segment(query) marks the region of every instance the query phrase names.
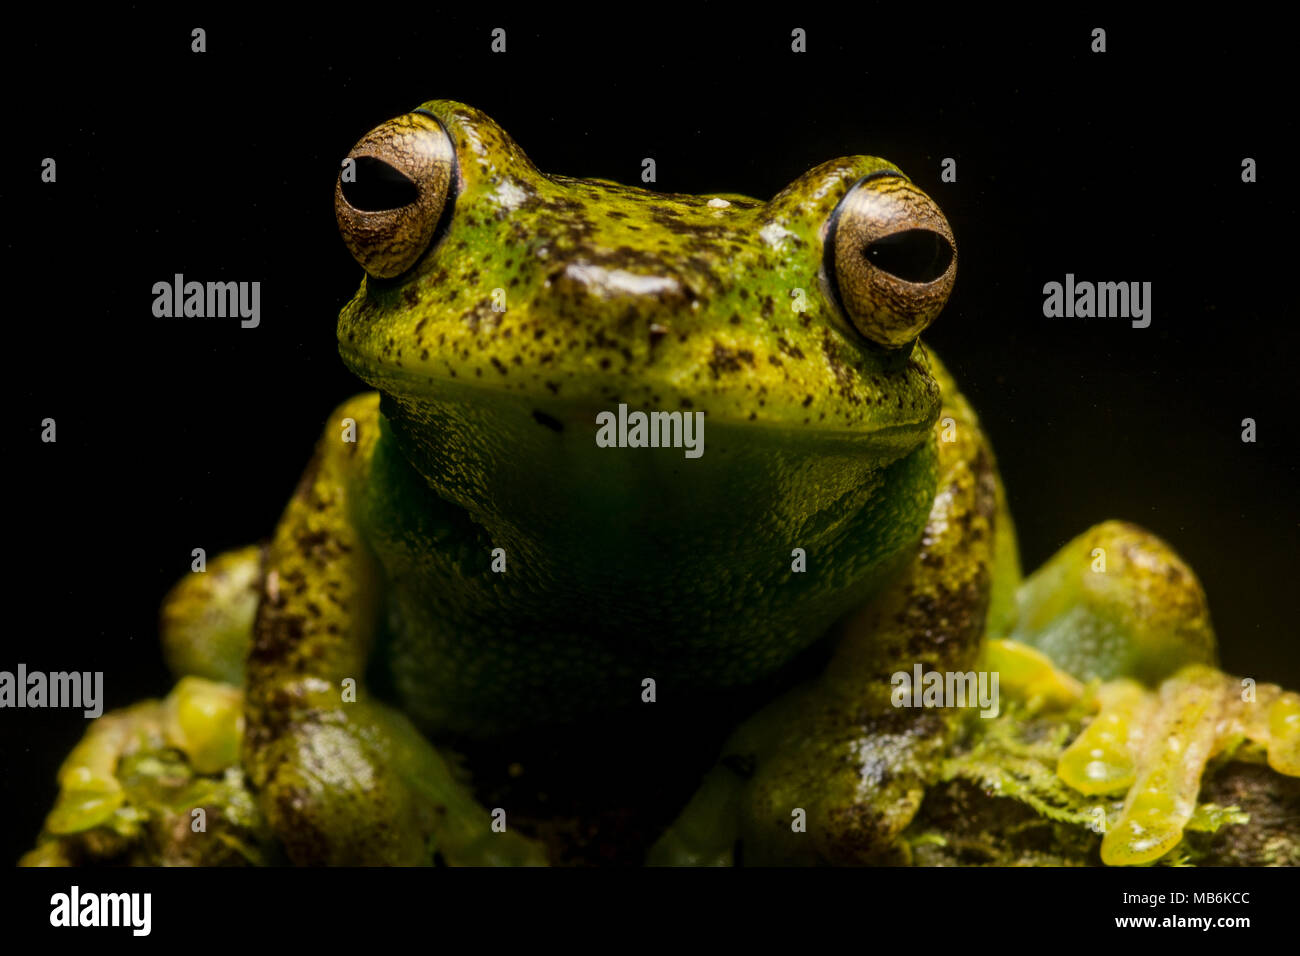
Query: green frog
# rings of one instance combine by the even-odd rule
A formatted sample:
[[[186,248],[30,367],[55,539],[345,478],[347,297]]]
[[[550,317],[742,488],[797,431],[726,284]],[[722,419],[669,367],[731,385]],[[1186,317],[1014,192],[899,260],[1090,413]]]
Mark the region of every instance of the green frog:
[[[1206,600],[1194,575],[1166,544],[1134,525],[1109,521],[1090,530],[1024,581],[1004,489],[978,418],[920,335],[944,308],[959,259],[952,229],[936,202],[889,161],[862,155],[814,167],[766,202],[737,195],[689,196],[541,173],[498,125],[474,108],[440,99],[381,125],[359,140],[341,167],[333,198],[343,241],[366,275],[336,325],[342,361],[374,390],[336,408],[271,540],[222,556],[178,584],[162,606],[163,648],[180,681],[171,695],[97,720],[60,772],[61,795],[29,864],[114,858],[163,814],[173,822],[149,837],[189,862],[226,862],[191,822],[204,807],[245,834],[240,852],[300,864],[535,864],[566,861],[565,841],[509,782],[545,758],[535,749],[493,788],[476,775],[466,753],[508,754],[510,741],[579,739],[584,726],[632,727],[602,739],[637,765],[640,745],[660,731],[646,777],[671,776],[676,752],[687,787],[653,789],[658,811],[629,852],[651,863],[895,863],[912,859],[909,828],[955,741],[984,717],[930,689],[947,675],[1000,676],[992,692],[1036,710],[1088,704],[1076,741],[1060,756],[1059,777],[1077,793],[1112,796],[1101,856],[1108,863],[1149,863],[1177,845],[1196,808],[1197,786],[1208,760],[1241,744],[1282,774],[1297,775],[1298,698],[1268,684],[1245,702],[1239,684],[1218,671]],[[596,748],[569,762],[587,782],[601,778],[604,759]],[[186,786],[156,795],[167,772]]]

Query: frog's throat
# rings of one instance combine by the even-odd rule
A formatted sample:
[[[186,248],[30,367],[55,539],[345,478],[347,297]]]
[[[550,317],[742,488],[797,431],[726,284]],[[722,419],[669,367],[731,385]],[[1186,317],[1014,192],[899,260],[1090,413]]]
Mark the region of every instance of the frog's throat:
[[[393,586],[389,621],[395,692],[423,726],[468,735],[512,721],[565,720],[625,703],[622,689],[651,674],[688,694],[749,685],[776,672],[828,631],[834,622],[878,592],[916,548],[936,491],[936,445],[933,439],[888,464],[843,456],[822,461],[763,439],[784,436],[732,426],[700,460],[688,461],[671,449],[598,449],[586,440],[566,454],[563,435],[529,420],[522,437],[537,444],[509,452],[496,425],[476,434],[472,407],[463,423],[411,421],[416,412],[386,397],[361,518],[363,533]],[[502,679],[464,687],[438,663],[468,643],[495,648],[510,665],[498,668]],[[545,674],[545,693],[512,681],[515,674]]]

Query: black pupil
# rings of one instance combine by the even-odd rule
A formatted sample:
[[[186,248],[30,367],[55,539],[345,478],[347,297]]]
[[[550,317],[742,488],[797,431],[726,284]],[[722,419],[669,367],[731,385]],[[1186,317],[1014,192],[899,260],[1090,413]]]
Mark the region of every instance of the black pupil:
[[[341,184],[343,196],[350,206],[360,211],[371,211],[375,212],[402,208],[415,202],[418,198],[418,190],[414,182],[401,172],[382,160],[369,156],[355,157],[355,181],[344,180]]]
[[[869,244],[863,252],[875,267],[906,281],[916,283],[927,283],[936,280],[946,272],[953,258],[952,248],[943,236],[930,230],[912,229],[886,236]]]

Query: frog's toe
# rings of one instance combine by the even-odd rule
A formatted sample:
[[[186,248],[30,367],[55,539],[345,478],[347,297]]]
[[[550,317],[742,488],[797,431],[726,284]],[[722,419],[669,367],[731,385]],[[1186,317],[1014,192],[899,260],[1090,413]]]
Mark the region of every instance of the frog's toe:
[[[236,688],[198,678],[184,678],[164,701],[145,701],[97,719],[59,769],[60,794],[47,818],[38,846],[21,860],[22,865],[59,865],[100,862],[213,864],[263,862],[270,851],[264,824],[237,765],[242,722],[242,693]]]
[[[1226,753],[1244,760],[1266,760],[1273,769],[1290,776],[1300,776],[1295,756],[1300,742],[1300,696],[1270,684],[1255,686],[1203,665],[1188,665],[1151,692],[1133,681],[1122,679],[1101,685],[1096,692],[1099,712],[1061,756],[1056,772],[1071,787],[1089,795],[1126,794],[1119,817],[1107,826],[1101,846],[1102,861],[1110,865],[1141,864],[1157,860],[1179,844],[1196,811],[1202,778],[1211,759]]]
[[[1041,650],[1057,664],[1078,679],[1132,677],[1152,686],[1189,663],[1215,664],[1216,647],[1205,595],[1194,573],[1164,541],[1135,525],[1112,520],[1095,526],[1069,543],[1021,585],[1017,595],[1018,620],[1011,638]]]

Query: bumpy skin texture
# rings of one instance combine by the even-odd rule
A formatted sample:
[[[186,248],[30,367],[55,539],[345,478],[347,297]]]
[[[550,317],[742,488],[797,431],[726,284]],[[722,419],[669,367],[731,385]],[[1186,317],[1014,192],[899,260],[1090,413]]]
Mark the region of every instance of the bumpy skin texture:
[[[859,156],[821,164],[765,203],[741,197],[668,196],[606,182],[541,175],[493,121],[462,104],[436,100],[371,142],[405,144],[403,129],[440,140],[418,207],[443,210],[431,247],[399,276],[367,280],[339,317],[339,346],[346,364],[379,391],[346,402],[328,419],[315,455],[268,544],[229,555],[177,586],[163,609],[164,646],[182,682],[168,699],[103,718],[60,771],[61,797],[28,864],[113,861],[519,864],[642,858],[658,863],[1098,862],[1133,863],[1187,858],[1185,834],[1254,826],[1255,862],[1284,861],[1296,841],[1284,812],[1250,825],[1242,813],[1197,802],[1202,777],[1253,761],[1296,776],[1297,698],[1265,685],[1249,704],[1213,665],[1214,641],[1200,584],[1165,544],[1129,524],[1099,524],[1022,585],[1006,498],[979,422],[939,362],[920,345],[879,349],[864,334],[898,341],[930,319],[953,274],[911,287],[860,262],[840,273],[832,229],[849,194],[860,208],[947,227],[930,199],[882,160]],[[558,736],[604,722],[617,729],[572,778],[537,786],[514,761],[505,783],[468,774],[450,747],[499,756],[533,723]],[[645,679],[665,698],[738,700],[687,729],[722,746],[717,763],[644,756],[617,727],[644,708]],[[597,448],[594,416],[619,405],[705,413],[705,455],[686,461],[680,448]],[[969,710],[895,707],[892,674],[997,669],[1006,701],[997,720],[972,719]],[[614,771],[620,756],[648,780],[679,774],[687,786],[657,790],[638,830],[609,823],[638,809],[616,797],[586,816],[563,801]],[[1056,851],[1035,856],[994,825],[961,829],[973,785],[1050,824]],[[378,219],[351,205],[339,218],[357,258],[396,220],[433,232],[413,209]],[[201,797],[222,822],[219,842],[187,830],[179,812]],[[1244,776],[1240,790],[1264,810],[1290,798]],[[410,244],[398,242],[369,261],[406,261]],[[835,283],[852,280],[856,321]],[[604,833],[637,832],[629,852]],[[803,549],[807,570],[791,571],[792,550]]]

